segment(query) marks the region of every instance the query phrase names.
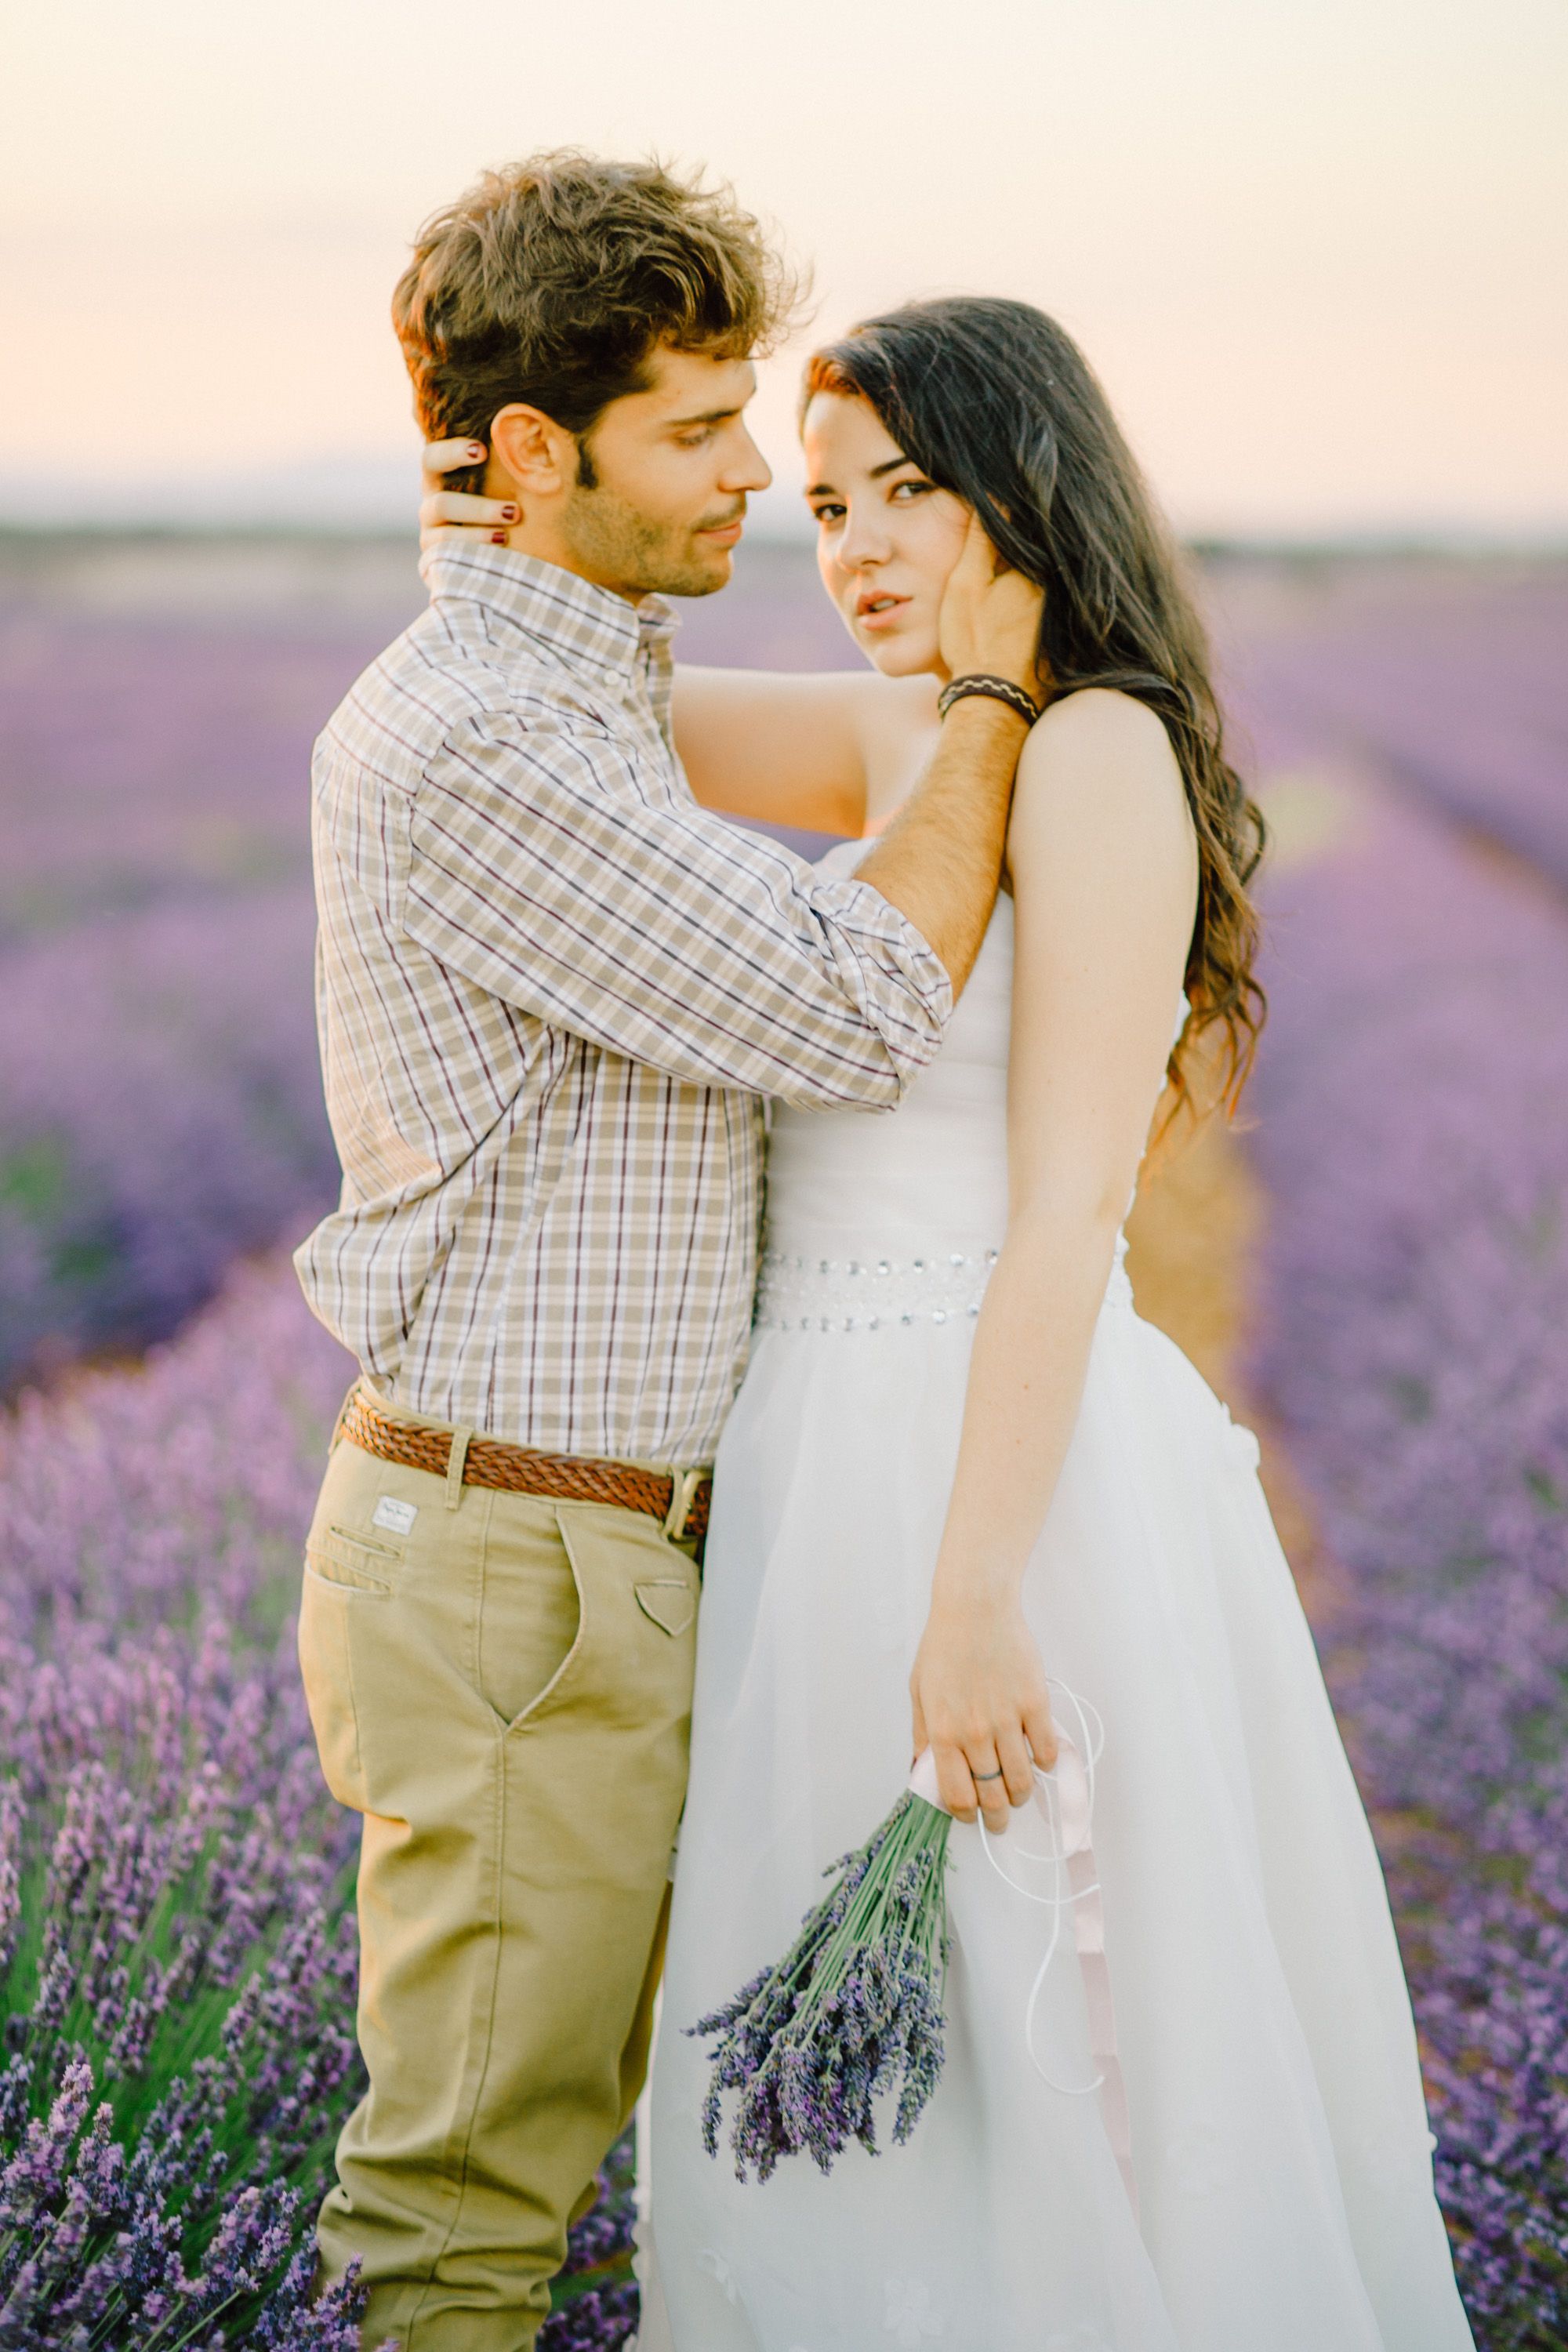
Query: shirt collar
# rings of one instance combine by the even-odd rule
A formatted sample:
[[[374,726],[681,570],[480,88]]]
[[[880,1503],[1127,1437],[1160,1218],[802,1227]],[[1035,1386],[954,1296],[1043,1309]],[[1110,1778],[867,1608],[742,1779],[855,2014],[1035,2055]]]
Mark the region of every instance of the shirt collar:
[[[569,664],[612,671],[627,685],[644,651],[667,644],[679,626],[679,618],[661,597],[650,594],[635,606],[621,596],[565,570],[513,549],[453,537],[426,550],[419,568],[433,599],[457,598],[481,603],[549,646]]]

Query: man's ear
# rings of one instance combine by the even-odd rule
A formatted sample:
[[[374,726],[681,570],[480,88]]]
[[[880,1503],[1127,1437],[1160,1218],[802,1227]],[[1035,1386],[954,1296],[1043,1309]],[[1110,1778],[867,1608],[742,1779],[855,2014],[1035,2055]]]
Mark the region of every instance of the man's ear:
[[[511,404],[498,412],[491,423],[489,436],[492,463],[499,462],[520,496],[539,500],[558,496],[576,480],[577,447],[575,438],[542,412],[525,404]]]

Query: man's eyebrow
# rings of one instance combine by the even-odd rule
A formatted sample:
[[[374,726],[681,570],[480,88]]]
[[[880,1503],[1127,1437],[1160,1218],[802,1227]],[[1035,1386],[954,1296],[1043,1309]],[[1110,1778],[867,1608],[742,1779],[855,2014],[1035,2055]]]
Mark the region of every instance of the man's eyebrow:
[[[694,425],[719,423],[741,414],[744,403],[736,403],[724,407],[668,420],[667,429],[676,430],[689,428]]]

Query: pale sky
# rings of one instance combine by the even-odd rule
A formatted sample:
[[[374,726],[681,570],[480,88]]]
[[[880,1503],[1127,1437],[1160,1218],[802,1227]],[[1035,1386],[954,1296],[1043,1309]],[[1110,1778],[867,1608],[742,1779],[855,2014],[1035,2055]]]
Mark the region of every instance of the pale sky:
[[[557,142],[707,165],[778,226],[816,275],[818,335],[915,292],[1006,292],[1048,308],[1081,340],[1176,520],[1189,531],[1329,533],[1345,530],[1568,533],[1568,9],[1562,0],[914,0],[883,7],[852,0],[585,0],[455,14],[405,0],[272,0],[241,8],[202,0],[47,0],[5,35],[0,224],[8,358],[0,373],[0,516],[301,497],[313,476],[325,518],[353,504],[395,514],[416,443],[386,302],[415,228],[485,165]],[[785,496],[800,482],[789,411],[804,339],[766,371],[756,423]]]

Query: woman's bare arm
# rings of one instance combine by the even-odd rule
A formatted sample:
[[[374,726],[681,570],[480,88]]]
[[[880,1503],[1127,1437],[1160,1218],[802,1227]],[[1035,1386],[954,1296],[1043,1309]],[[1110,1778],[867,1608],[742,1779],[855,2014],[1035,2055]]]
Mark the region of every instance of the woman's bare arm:
[[[677,746],[697,801],[713,810],[830,833],[858,835],[906,793],[931,747],[935,728],[935,681],[929,679],[890,680],[865,672],[798,674],[680,667],[676,671],[673,712]]]
[[[1162,725],[1147,709],[1120,695],[1092,690],[1054,705],[1033,730],[1021,759],[1008,845],[1017,936],[1008,1102],[1010,1203],[1007,1236],[979,1317],[953,1491],[935,1576],[931,1609],[911,1678],[915,1747],[932,1746],[944,1801],[964,1820],[975,1815],[975,1773],[1004,1772],[979,1791],[993,1828],[1032,1788],[1031,1755],[1047,1766],[1055,1752],[1042,1662],[1021,1610],[1022,1580],[1072,1437],[1097,1319],[1167,1058],[1194,915],[1198,860],[1180,773]]]

